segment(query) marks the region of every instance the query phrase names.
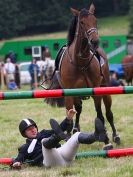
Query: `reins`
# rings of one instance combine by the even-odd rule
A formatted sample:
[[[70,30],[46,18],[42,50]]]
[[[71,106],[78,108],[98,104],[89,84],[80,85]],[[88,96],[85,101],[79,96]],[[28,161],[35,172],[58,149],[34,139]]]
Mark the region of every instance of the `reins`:
[[[80,71],[85,72],[88,68],[95,54],[96,49],[94,52],[93,50],[93,53],[87,65],[85,66],[79,66],[79,65],[74,63],[70,55],[69,51],[69,47],[68,46],[67,51],[69,58],[69,60],[71,64],[79,69]],[[89,59],[89,58],[90,57],[86,58]]]
[[[51,77],[48,79],[46,79],[42,82],[40,84],[41,87],[46,90],[49,90],[53,84],[53,78],[56,71],[56,67],[53,72]],[[42,85],[48,81],[51,81],[50,85],[48,86],[50,87],[44,87],[46,86]]]
[[[83,37],[81,36],[84,32],[85,38],[86,38],[88,42],[85,47],[84,52],[84,53],[88,51],[89,56],[87,57],[83,57],[82,55],[76,56],[81,60],[88,61],[87,65],[83,66],[81,66],[75,63],[74,62],[71,55],[70,55],[69,51],[69,47],[68,45],[67,51],[68,57],[70,62],[73,66],[77,68],[83,73],[85,73],[88,69],[94,57],[96,50],[95,48],[92,52],[92,55],[89,50],[91,49],[89,49],[91,45],[91,43],[90,38],[89,38],[92,33],[97,33],[97,29],[94,27],[91,28],[86,31],[84,28],[84,27],[79,20],[79,15],[78,17],[78,21],[77,26],[78,24],[77,29],[75,35],[75,40],[77,37],[81,37],[79,38]],[[56,68],[53,72],[53,73],[50,79],[47,79],[43,81],[40,85],[42,88],[47,90],[50,89],[53,83],[53,77],[56,71]],[[48,80],[51,81],[52,81],[49,87],[47,89],[43,84],[47,82]],[[93,15],[93,13],[88,13],[88,15]],[[81,30],[80,34],[79,31],[79,30]],[[81,47],[80,45],[79,49]]]

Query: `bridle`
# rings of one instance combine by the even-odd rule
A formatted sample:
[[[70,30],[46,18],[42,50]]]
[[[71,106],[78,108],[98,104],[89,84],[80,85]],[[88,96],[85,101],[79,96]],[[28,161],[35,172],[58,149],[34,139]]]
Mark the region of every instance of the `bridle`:
[[[97,33],[97,28],[95,28],[93,27],[87,30],[84,28],[83,24],[81,24],[79,17],[78,15],[78,20],[77,25],[79,25],[77,28],[81,27],[82,32],[79,33],[79,29],[78,32],[76,30],[75,37],[75,38],[80,37],[78,36],[84,33],[84,35],[86,38],[88,42],[88,45],[86,45],[86,47],[84,51],[86,51],[88,48],[88,46],[89,44],[89,48],[93,48],[91,47],[92,43],[91,45],[91,41],[90,37],[92,33]],[[90,55],[90,53],[88,57],[84,57],[80,55],[79,54],[79,59],[84,60],[88,60],[88,62],[86,66],[79,66],[79,65],[74,63],[71,56],[70,57],[69,48],[68,46],[67,53],[69,57],[70,63],[74,65],[74,66],[78,68],[82,71],[86,71],[88,68],[95,54],[96,50],[96,48],[92,50],[92,55],[90,59],[89,60]],[[92,13],[88,13],[88,15],[93,15]]]
[[[92,49],[92,46],[91,48],[92,44],[91,42],[92,38],[91,40],[90,37],[92,34],[93,33],[99,34],[98,33],[97,28],[93,27],[87,30],[85,28],[81,22],[80,23],[79,15],[78,18],[79,26],[80,26],[82,31],[80,32],[83,33],[84,33],[84,35],[86,38],[88,42],[88,44],[92,50],[93,53],[95,53],[96,49]],[[88,13],[88,17],[90,15],[94,15],[92,13]],[[84,59],[83,57],[82,59]],[[86,59],[87,59],[87,58],[86,57]]]

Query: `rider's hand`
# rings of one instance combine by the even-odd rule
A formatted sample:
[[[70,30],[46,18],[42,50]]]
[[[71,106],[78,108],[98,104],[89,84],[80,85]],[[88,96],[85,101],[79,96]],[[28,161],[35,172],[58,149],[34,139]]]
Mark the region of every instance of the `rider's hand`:
[[[77,113],[75,109],[69,109],[71,110],[66,110],[67,118],[68,120],[72,120],[75,114]]]
[[[16,162],[12,164],[12,168],[15,169],[21,169],[21,163],[20,162]]]

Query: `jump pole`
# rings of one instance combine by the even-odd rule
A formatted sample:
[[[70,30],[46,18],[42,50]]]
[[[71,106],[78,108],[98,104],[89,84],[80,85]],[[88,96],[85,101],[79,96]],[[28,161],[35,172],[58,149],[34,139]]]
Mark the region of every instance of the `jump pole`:
[[[133,148],[123,148],[125,149],[120,149],[106,150],[92,151],[77,153],[76,158],[77,159],[83,158],[94,157],[102,157],[111,158],[115,158],[127,156],[133,156]]]
[[[0,164],[3,165],[11,165],[13,161],[13,158],[0,158]]]
[[[133,148],[125,148],[123,149],[119,149],[107,150],[91,151],[85,152],[81,152],[76,154],[76,159],[84,158],[95,157],[113,158],[123,157],[128,156],[133,156]],[[3,165],[11,165],[13,161],[13,158],[0,158],[0,164]],[[26,161],[28,162],[24,162],[26,163],[30,163],[32,161]]]
[[[107,95],[124,94],[132,94],[133,92],[133,86],[122,86],[120,87],[103,87],[87,88],[69,89],[65,89],[47,90],[42,90],[26,91],[22,91],[4,92],[0,92],[0,100],[4,100],[21,99],[25,99],[42,98],[54,98],[68,96],[84,96],[101,95]]]

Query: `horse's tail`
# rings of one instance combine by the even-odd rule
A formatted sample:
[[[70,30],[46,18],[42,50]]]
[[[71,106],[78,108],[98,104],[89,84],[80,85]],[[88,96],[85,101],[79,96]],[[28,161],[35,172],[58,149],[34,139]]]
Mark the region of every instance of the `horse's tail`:
[[[48,104],[54,107],[56,106],[59,107],[64,107],[65,106],[64,101],[64,97],[60,98],[45,98],[44,101]],[[58,74],[55,70],[54,73],[52,76],[51,81],[49,85],[48,89],[52,90],[55,89],[61,89],[61,86],[59,82]]]

